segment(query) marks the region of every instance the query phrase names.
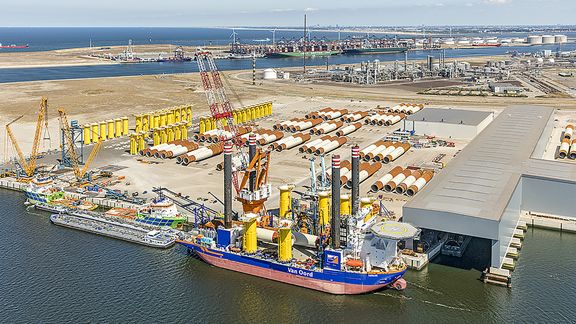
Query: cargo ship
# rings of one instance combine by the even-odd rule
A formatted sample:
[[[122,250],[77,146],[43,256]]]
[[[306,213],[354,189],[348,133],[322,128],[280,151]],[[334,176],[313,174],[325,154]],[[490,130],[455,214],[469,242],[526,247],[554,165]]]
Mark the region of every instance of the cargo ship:
[[[390,54],[403,53],[407,51],[408,49],[404,47],[376,47],[372,48],[355,48],[345,49],[343,52],[344,54],[353,55],[379,54]]]
[[[500,43],[473,43],[472,46],[477,47],[500,47],[503,45]]]
[[[362,294],[388,287],[401,290],[407,286],[402,278],[407,269],[405,262],[398,254],[398,241],[416,236],[417,230],[409,224],[382,220],[369,205],[350,215],[340,215],[339,156],[334,156],[332,173],[334,181],[332,188],[332,206],[339,206],[329,211],[329,202],[319,203],[314,222],[320,225],[316,236],[301,231],[295,220],[298,216],[286,211],[286,206],[293,200],[281,191],[280,200],[281,208],[279,218],[268,215],[263,205],[272,192],[271,187],[266,183],[269,161],[261,158],[270,153],[257,150],[250,139],[250,165],[259,166],[244,173],[242,184],[237,199],[243,205],[243,215],[233,222],[231,207],[231,144],[226,144],[224,151],[224,182],[225,186],[224,207],[224,223],[219,226],[209,225],[191,232],[183,239],[176,241],[202,260],[213,266],[332,294]],[[353,150],[353,164],[359,165],[359,149],[356,145]],[[359,174],[352,174],[354,187],[359,184]]]
[[[303,52],[305,51],[283,52],[272,52],[266,53],[266,57],[271,58],[288,58],[295,57],[300,58],[305,56],[308,57],[323,57],[328,56],[337,55],[341,53],[341,51],[337,51],[330,50],[326,51],[311,51]]]
[[[29,45],[17,45],[13,44],[7,45],[3,45],[1,42],[0,44],[0,49],[24,49],[29,47]]]

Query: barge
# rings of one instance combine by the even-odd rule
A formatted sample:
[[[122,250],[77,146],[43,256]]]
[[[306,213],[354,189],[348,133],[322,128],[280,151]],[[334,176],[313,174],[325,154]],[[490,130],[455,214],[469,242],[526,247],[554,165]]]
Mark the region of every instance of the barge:
[[[60,213],[51,215],[50,220],[53,224],[65,227],[100,235],[135,243],[151,247],[165,249],[173,246],[176,240],[175,235],[168,231],[158,230],[149,230],[137,227],[128,223],[121,222],[92,216],[87,214],[81,214],[77,212],[76,213],[66,214]]]

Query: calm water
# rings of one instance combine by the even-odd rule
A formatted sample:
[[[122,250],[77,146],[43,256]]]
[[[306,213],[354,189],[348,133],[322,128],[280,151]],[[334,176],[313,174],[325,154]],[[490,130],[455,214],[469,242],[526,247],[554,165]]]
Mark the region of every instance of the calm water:
[[[0,212],[0,323],[25,322],[202,322],[210,323],[233,322],[333,322],[380,323],[388,321],[413,322],[539,322],[553,323],[576,321],[576,282],[573,275],[576,264],[573,250],[576,245],[576,236],[541,230],[529,230],[518,267],[514,274],[512,290],[485,285],[478,281],[479,272],[433,264],[421,272],[409,272],[406,277],[409,284],[405,292],[386,291],[360,296],[334,296],[215,268],[187,255],[179,248],[163,251],[55,226],[49,223],[48,213],[26,212],[21,194],[0,190],[2,205]]]
[[[7,44],[30,44],[28,51],[39,51],[66,48],[87,47],[91,38],[94,46],[104,46],[125,45],[128,39],[132,39],[135,44],[156,43],[166,43],[184,45],[199,45],[212,44],[225,45],[231,42],[231,30],[208,28],[0,28],[0,42]],[[0,83],[32,81],[124,76],[197,72],[197,66],[195,62],[174,63],[165,62],[161,63],[150,63],[115,65],[102,65],[38,68],[17,68],[0,70]],[[455,58],[503,54],[508,51],[537,52],[547,49],[555,51],[559,49],[557,45],[547,45],[543,46],[523,47],[478,48],[446,50],[446,58]],[[340,55],[327,58],[315,58],[306,60],[308,65],[317,65],[356,64],[364,61],[377,59],[384,62],[404,59],[404,54],[387,54],[385,55]],[[265,59],[257,59],[257,68],[281,68],[302,66],[302,58]],[[237,30],[238,36],[242,42],[253,43],[257,40],[272,37],[271,31],[262,30]],[[221,60],[216,63],[221,70],[252,69],[252,60]],[[439,58],[439,51],[415,51],[409,53],[409,59],[424,59],[429,55]],[[276,40],[301,38],[301,32],[291,31],[276,31]],[[336,32],[315,32],[312,37],[331,39],[338,37]],[[564,51],[576,50],[576,43],[563,45],[560,49]],[[342,33],[340,37],[345,38],[353,34]],[[10,49],[1,51],[23,51]]]

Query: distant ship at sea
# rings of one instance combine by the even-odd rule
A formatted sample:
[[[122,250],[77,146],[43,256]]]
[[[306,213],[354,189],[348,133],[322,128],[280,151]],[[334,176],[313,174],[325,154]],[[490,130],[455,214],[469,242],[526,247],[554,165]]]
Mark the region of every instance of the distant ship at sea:
[[[1,42],[0,45],[0,49],[21,49],[28,48],[29,46],[28,44],[24,45],[15,45],[17,44],[3,45]]]

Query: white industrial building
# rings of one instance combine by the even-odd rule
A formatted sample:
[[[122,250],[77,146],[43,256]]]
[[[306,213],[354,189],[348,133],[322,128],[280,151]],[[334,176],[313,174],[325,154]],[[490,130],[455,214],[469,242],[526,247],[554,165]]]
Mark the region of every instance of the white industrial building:
[[[403,127],[405,131],[412,131],[416,134],[421,135],[430,135],[442,138],[471,139],[477,136],[494,118],[494,114],[490,112],[456,109],[425,108],[415,114],[405,118]]]
[[[496,94],[519,94],[523,92],[524,88],[517,86],[515,86],[509,83],[490,83],[489,86],[490,90],[491,90]]]
[[[495,268],[501,268],[522,211],[527,211],[557,215],[574,216],[573,202],[576,197],[576,165],[562,162],[541,159],[551,136],[554,123],[553,109],[549,107],[535,106],[513,106],[503,112],[476,138],[455,157],[442,172],[432,179],[425,189],[403,207],[403,220],[421,228],[465,235],[491,240],[491,254],[490,265]]]

